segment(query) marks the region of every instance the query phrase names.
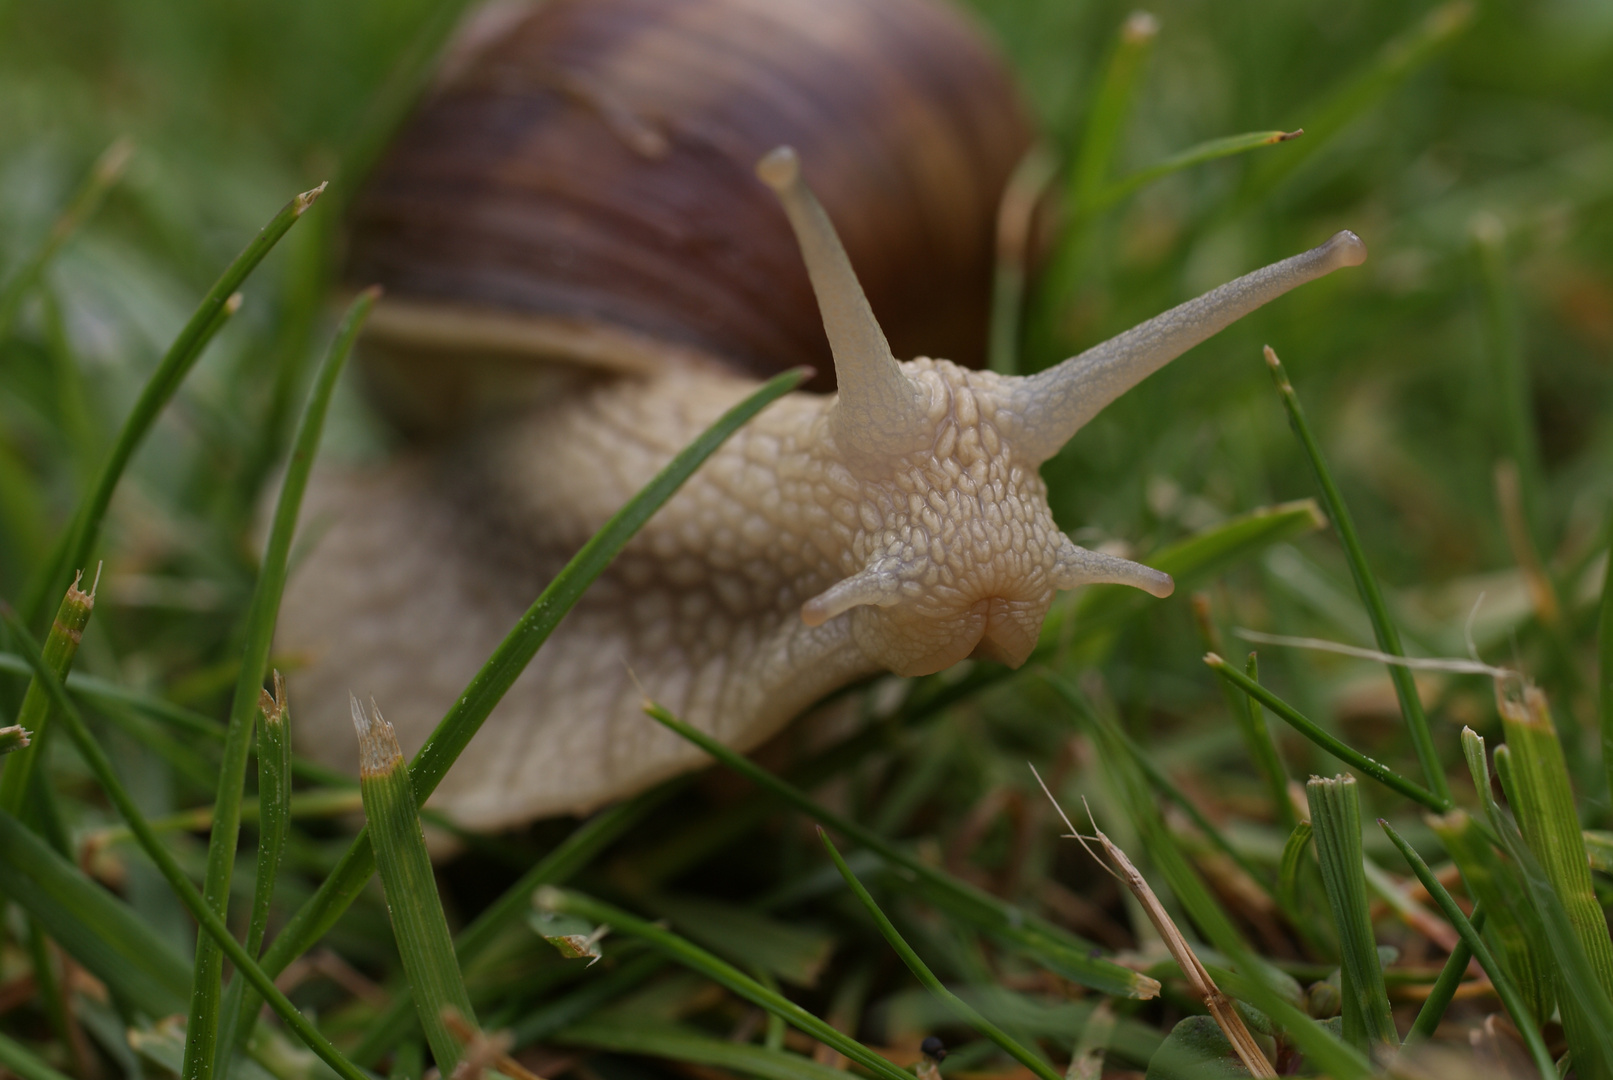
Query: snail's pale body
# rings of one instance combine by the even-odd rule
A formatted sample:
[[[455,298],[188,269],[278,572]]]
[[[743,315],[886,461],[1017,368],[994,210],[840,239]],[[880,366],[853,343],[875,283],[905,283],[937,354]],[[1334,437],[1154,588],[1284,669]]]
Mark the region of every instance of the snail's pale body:
[[[977,650],[1016,662],[1028,652],[1053,593],[1058,536],[1037,470],[1006,455],[992,415],[994,399],[971,389],[1000,379],[938,362],[906,365],[934,389],[934,446],[892,462],[883,476],[858,477],[842,463],[827,428],[829,397],[802,393],[786,396],[733,437],[641,532],[548,641],[437,792],[438,802],[466,824],[490,826],[588,806],[694,764],[701,755],[642,716],[644,694],[742,749],[760,742],[828,691],[888,666],[912,674],[941,669]],[[333,524],[287,594],[282,634],[302,648],[342,659],[312,671],[298,690],[311,702],[384,687],[383,707],[412,753],[554,570],[677,451],[756,384],[733,376],[688,372],[647,380],[608,380],[503,424],[448,459],[416,457],[361,476],[326,473],[309,495],[308,516]],[[802,604],[891,551],[915,570],[913,622],[922,632],[888,637],[875,621],[855,640],[851,612],[810,627],[801,618]],[[353,755],[351,732],[333,724],[314,728],[305,746],[318,757],[341,762]]]

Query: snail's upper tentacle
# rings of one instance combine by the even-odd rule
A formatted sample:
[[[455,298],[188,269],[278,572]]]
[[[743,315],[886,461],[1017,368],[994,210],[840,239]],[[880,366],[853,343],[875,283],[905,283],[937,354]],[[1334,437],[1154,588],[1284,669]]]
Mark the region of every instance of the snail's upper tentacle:
[[[1159,315],[1048,370],[1006,384],[1005,419],[1011,443],[1026,460],[1038,463],[1052,457],[1084,424],[1115,399],[1174,358],[1259,307],[1294,288],[1346,266],[1359,265],[1366,257],[1366,247],[1356,234],[1345,229],[1313,249],[1247,274]]]
[[[834,359],[839,395],[830,421],[831,433],[854,467],[860,462],[878,463],[922,449],[933,437],[933,423],[927,419],[928,407],[924,390],[905,376],[895,358],[829,218],[800,175],[799,160],[791,147],[779,147],[762,159],[757,168],[758,175],[777,193],[797,238],[817,298]]]

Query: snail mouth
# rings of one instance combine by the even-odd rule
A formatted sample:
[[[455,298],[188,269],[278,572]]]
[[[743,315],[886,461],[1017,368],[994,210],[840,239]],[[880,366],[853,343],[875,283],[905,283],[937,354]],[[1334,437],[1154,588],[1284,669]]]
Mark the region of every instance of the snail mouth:
[[[981,603],[986,605],[986,618],[982,635],[969,655],[973,658],[991,660],[1017,669],[1028,659],[1038,640],[1042,619],[1041,613],[1029,610],[1026,604],[999,597],[993,597]]]

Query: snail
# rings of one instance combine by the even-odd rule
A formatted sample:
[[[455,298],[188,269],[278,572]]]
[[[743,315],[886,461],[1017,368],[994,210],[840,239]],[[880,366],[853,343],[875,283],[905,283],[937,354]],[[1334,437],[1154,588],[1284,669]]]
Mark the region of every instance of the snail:
[[[927,354],[979,355],[996,203],[1031,134],[1008,77],[967,23],[928,0],[556,0],[502,23],[461,55],[382,165],[354,216],[351,275],[389,286],[365,355],[378,397],[421,441],[380,469],[318,470],[304,509],[307,554],[294,571],[283,602],[278,647],[313,658],[293,679],[305,753],[350,769],[356,753],[341,703],[350,688],[377,697],[412,753],[549,576],[683,445],[754,388],[758,375],[814,359],[826,336],[836,391],[787,394],[734,435],[650,521],[558,627],[438,787],[432,802],[468,827],[493,828],[590,808],[702,763],[702,754],[641,715],[646,694],[733,747],[751,749],[830,691],[880,671],[922,676],[972,656],[1017,666],[1030,654],[1055,593],[1090,583],[1123,583],[1166,597],[1171,578],[1142,564],[1075,546],[1054,524],[1038,468],[1102,407],[1176,356],[1282,292],[1365,257],[1354,233],[1245,276],[1038,374],[1011,378]],[[801,329],[796,282],[822,328]],[[891,345],[926,354],[899,363]]]

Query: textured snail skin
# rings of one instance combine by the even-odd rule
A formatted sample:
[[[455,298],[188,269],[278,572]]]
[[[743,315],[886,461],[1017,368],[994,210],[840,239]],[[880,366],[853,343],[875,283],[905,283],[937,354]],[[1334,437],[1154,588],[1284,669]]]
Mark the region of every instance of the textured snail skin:
[[[741,750],[757,744],[825,693],[873,671],[926,675],[971,655],[1017,665],[1028,657],[1056,591],[1110,581],[1169,595],[1170,577],[1142,565],[1078,548],[1055,527],[1038,469],[1092,414],[1173,357],[1286,290],[1366,256],[1353,233],[1232,282],[1036,376],[1011,378],[930,359],[895,362],[823,210],[800,180],[793,152],[778,150],[758,170],[779,195],[800,241],[833,350],[840,390],[832,397],[798,393],[777,402],[731,439],[652,520],[556,630],[437,789],[433,802],[468,826],[498,827],[557,812],[583,811],[698,763],[703,755],[641,716],[645,695]],[[350,689],[377,695],[411,754],[546,579],[683,445],[755,385],[738,376],[688,371],[651,379],[604,379],[490,427],[451,456],[403,461],[378,474],[323,475],[310,491],[306,518],[326,525],[317,547],[289,586],[282,609],[280,644],[321,658],[292,690],[316,712],[301,728],[304,748],[327,762],[351,767],[353,739],[341,711],[322,713]]]

